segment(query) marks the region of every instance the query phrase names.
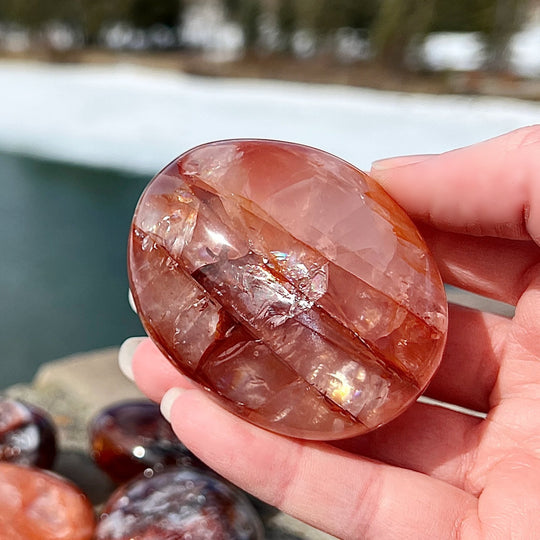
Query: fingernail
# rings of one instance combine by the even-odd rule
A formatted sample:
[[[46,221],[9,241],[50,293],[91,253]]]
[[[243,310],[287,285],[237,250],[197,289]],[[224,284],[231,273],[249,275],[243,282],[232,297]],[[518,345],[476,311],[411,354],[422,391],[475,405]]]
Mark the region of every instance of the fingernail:
[[[129,380],[134,381],[134,377],[132,365],[132,362],[135,351],[141,342],[148,338],[145,337],[131,337],[124,341],[119,349],[118,360],[119,367],[122,372]]]
[[[165,419],[169,422],[171,421],[171,411],[175,401],[186,390],[178,387],[173,387],[166,392],[163,396],[160,405],[160,409],[162,414]]]
[[[373,162],[371,166],[371,171],[375,172],[384,171],[394,168],[412,164],[419,163],[428,159],[434,155],[432,154],[425,154],[421,155],[417,155],[401,156],[389,158],[378,160]]]
[[[133,295],[130,289],[128,289],[128,301],[130,306],[133,311],[137,314],[137,310],[134,299]]]

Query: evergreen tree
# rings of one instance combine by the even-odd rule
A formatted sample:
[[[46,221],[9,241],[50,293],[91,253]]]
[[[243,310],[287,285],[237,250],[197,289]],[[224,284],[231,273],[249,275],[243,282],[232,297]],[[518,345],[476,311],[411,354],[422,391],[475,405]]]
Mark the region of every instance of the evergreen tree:
[[[282,49],[286,52],[290,52],[292,48],[292,39],[298,27],[298,16],[296,3],[292,0],[278,0],[276,11],[276,19],[281,38],[281,43]]]
[[[433,24],[433,31],[469,32],[474,31],[481,33],[486,47],[488,69],[496,71],[505,71],[508,66],[508,46],[513,36],[522,26],[527,8],[529,4],[529,0],[455,0],[451,2],[447,0],[436,0],[436,6]]]
[[[492,23],[493,6],[496,0],[435,0],[435,5],[434,14],[431,31],[462,32],[478,32],[487,33]]]
[[[132,23],[136,28],[147,29],[154,25],[159,24],[168,27],[173,28],[179,25],[184,7],[182,0],[132,0],[126,12],[128,21]]]
[[[410,67],[409,62],[417,53],[422,40],[432,27],[435,0],[383,0],[371,31],[371,38],[378,62],[385,67],[398,71],[405,71]]]
[[[260,19],[263,12],[262,4],[260,0],[224,0],[224,6],[229,17],[238,23],[242,29],[244,40],[244,47],[249,50],[254,49],[257,45],[259,37]]]
[[[487,52],[487,68],[492,71],[502,72],[508,70],[509,58],[508,54],[510,42],[515,33],[520,29],[523,23],[526,10],[528,6],[528,0],[495,0],[492,15],[492,23],[486,34],[485,40]]]
[[[379,0],[313,0],[311,3],[313,14],[313,29],[318,33],[322,35],[326,35],[340,28],[348,27],[358,29],[366,29],[371,26],[377,13],[379,5]]]

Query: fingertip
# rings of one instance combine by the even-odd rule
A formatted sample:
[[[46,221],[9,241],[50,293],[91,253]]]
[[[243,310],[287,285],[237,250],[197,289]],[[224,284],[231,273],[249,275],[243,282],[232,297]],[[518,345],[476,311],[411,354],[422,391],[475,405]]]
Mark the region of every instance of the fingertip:
[[[422,162],[433,156],[432,154],[420,154],[418,155],[414,155],[400,156],[382,159],[374,161],[371,166],[370,175],[377,180],[381,179],[383,181],[387,179],[392,170],[397,168],[415,164]]]
[[[135,379],[133,371],[133,359],[136,351],[140,344],[148,338],[145,337],[130,337],[124,341],[120,347],[118,354],[118,364],[121,371],[127,379],[134,381]]]
[[[186,389],[178,387],[173,387],[166,391],[161,400],[160,407],[161,412],[164,418],[170,423],[172,415],[172,409],[176,401],[179,396],[186,392]]]

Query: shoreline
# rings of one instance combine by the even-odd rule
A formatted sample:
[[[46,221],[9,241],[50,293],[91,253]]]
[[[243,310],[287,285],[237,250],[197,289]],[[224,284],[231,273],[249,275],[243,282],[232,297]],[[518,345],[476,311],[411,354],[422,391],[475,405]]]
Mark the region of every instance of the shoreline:
[[[326,55],[307,59],[298,59],[283,55],[271,55],[253,54],[229,61],[218,61],[202,53],[190,51],[177,51],[115,52],[103,49],[83,49],[61,52],[48,50],[19,53],[0,52],[0,61],[32,61],[53,65],[69,64],[76,65],[114,65],[120,63],[209,78],[256,79],[346,86],[384,91],[419,94],[503,97],[534,101],[540,101],[540,78],[526,78],[508,74],[493,74],[483,71],[428,71],[398,74],[383,70],[373,62],[361,61],[348,63],[340,62]]]

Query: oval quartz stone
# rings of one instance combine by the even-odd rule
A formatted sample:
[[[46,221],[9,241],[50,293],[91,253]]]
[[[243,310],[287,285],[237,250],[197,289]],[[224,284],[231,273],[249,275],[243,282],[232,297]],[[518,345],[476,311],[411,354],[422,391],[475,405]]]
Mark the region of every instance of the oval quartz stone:
[[[245,495],[241,491],[212,475],[190,468],[173,468],[148,478],[140,476],[115,491],[107,503],[100,518],[94,540],[188,540],[263,540],[263,528],[260,519]]]
[[[54,474],[41,470],[8,463],[0,463],[0,538],[8,540],[92,540],[95,523],[93,509],[89,501],[81,491],[68,481]]]
[[[447,328],[447,302],[440,276],[422,238],[403,210],[366,174],[338,158],[319,150],[292,143],[257,140],[233,140],[207,144],[188,151],[163,169],[146,188],[135,211],[129,242],[129,282],[139,315],[152,340],[179,370],[214,394],[227,409],[253,423],[281,434],[308,439],[337,439],[361,434],[390,421],[412,403],[427,385],[441,359]]]

